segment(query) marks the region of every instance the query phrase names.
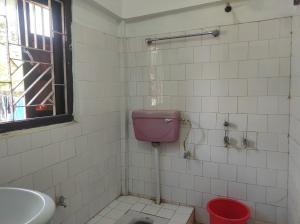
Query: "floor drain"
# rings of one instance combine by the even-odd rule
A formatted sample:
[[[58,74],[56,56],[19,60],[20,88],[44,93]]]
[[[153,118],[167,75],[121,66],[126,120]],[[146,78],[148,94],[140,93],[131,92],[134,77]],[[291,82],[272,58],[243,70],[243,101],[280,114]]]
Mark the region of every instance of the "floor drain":
[[[163,224],[167,224],[169,223],[169,219],[167,219],[159,217],[144,213],[131,210],[129,210],[114,224],[152,224],[156,223]]]
[[[154,223],[153,220],[148,217],[144,217],[146,218],[133,219],[130,223],[131,224],[153,224]]]

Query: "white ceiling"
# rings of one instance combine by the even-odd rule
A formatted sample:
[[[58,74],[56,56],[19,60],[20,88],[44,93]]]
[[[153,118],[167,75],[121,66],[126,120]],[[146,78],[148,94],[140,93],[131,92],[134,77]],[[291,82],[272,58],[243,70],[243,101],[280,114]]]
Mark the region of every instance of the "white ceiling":
[[[216,2],[221,2],[225,0],[90,0],[100,5],[122,19],[130,19],[150,15],[172,11],[177,10],[182,10],[186,8],[208,4]]]
[[[190,7],[202,5],[215,2],[219,2],[223,0],[122,0],[122,16],[124,19],[128,19],[138,17],[149,15],[166,12],[176,10],[188,8]]]
[[[98,4],[104,8],[108,10],[117,16],[121,18],[122,18],[122,1],[124,0],[89,0],[91,1]]]

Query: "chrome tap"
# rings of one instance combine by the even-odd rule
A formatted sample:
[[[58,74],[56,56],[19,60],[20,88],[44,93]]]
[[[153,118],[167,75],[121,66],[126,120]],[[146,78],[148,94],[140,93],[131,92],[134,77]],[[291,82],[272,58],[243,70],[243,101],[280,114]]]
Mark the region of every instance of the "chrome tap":
[[[67,206],[66,202],[66,198],[63,196],[61,196],[57,198],[56,205],[59,206],[66,208]]]

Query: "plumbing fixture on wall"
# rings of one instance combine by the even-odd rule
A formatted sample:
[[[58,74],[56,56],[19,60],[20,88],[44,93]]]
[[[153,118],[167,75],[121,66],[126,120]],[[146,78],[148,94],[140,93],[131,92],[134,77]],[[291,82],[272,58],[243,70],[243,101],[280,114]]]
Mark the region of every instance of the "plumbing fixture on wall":
[[[225,11],[226,12],[228,13],[232,11],[232,7],[229,2],[226,4]]]
[[[224,122],[224,127],[228,128],[227,127],[229,128],[230,124],[228,121],[227,121]]]
[[[243,149],[247,149],[249,145],[249,142],[247,136],[247,132],[243,134],[242,143],[241,141],[241,146]]]
[[[156,142],[152,142],[151,144],[154,150],[154,154],[155,168],[156,186],[156,204],[160,204],[161,197],[160,184],[160,164],[159,153],[159,149],[160,143]]]
[[[228,148],[229,148],[230,144],[230,139],[228,135],[228,131],[225,131],[224,142],[225,147]]]
[[[183,143],[184,153],[183,155],[184,159],[191,159],[192,155],[192,154],[191,150],[188,149],[187,142],[189,136],[191,131],[192,125],[191,121],[187,119],[183,118],[181,120],[183,123],[188,125],[188,130],[184,139]]]
[[[225,121],[224,124],[225,133],[224,140],[224,144],[226,148],[229,148],[230,144],[229,131],[230,124],[229,121]]]
[[[223,125],[224,127],[225,132],[224,141],[224,146],[227,148],[245,149],[249,148],[250,144],[250,141],[248,139],[248,133],[246,130],[243,134],[243,136],[240,143],[240,146],[237,145],[237,141],[234,139],[230,138],[229,134],[230,132],[229,128],[232,127],[234,127],[234,124],[230,123],[229,121],[225,121]]]
[[[184,159],[189,159],[187,160],[191,159],[192,155],[192,152],[190,151],[184,151],[184,156],[183,154]]]
[[[198,33],[183,35],[173,36],[169,36],[157,38],[146,38],[145,40],[147,45],[151,45],[154,42],[165,40],[177,39],[191,37],[199,36],[212,35],[214,37],[218,37],[220,34],[220,30],[213,30],[213,31]]]
[[[66,208],[67,207],[66,198],[63,196],[59,196],[56,201],[56,205],[62,207]]]
[[[225,118],[225,120],[223,124],[224,128],[224,133],[225,131],[223,142],[224,140],[224,146],[229,149],[229,148],[233,148],[241,150],[242,149],[254,148],[252,147],[254,146],[253,142],[248,139],[248,123],[246,123],[246,128],[244,132],[243,131],[243,135],[240,140],[237,140],[229,136],[231,130],[238,129],[238,126],[235,124],[230,122],[229,119],[230,118],[229,114],[227,114],[227,118]]]

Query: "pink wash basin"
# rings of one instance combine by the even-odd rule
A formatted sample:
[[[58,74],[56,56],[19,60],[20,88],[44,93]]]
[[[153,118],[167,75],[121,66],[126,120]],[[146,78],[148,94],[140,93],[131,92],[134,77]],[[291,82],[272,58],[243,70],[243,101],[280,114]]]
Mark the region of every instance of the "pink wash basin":
[[[133,126],[136,139],[141,141],[152,142],[168,143],[177,141],[179,136],[180,114],[178,111],[169,111],[165,110],[161,111],[145,110],[138,110],[132,112]]]

